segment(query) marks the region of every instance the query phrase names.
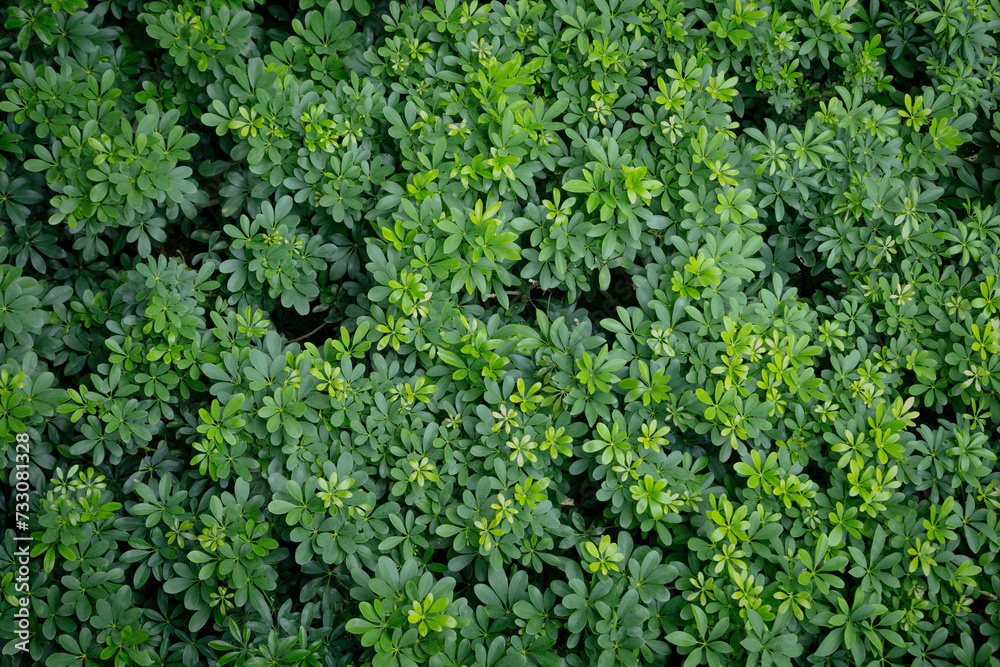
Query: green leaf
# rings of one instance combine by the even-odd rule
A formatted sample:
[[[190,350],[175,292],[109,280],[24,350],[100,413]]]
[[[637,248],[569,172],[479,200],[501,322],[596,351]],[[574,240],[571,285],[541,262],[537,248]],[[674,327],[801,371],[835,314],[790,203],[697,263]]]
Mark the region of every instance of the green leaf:
[[[841,645],[843,638],[843,628],[837,627],[827,634],[816,650],[816,655],[822,657],[832,655]]]
[[[688,647],[695,646],[697,642],[696,638],[682,631],[676,631],[667,635],[665,639],[670,643],[682,647]]]

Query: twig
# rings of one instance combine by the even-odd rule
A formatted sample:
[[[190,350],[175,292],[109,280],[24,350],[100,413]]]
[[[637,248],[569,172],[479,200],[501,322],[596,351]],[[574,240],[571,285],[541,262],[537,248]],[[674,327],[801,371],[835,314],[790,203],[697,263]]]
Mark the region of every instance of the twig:
[[[288,342],[292,343],[300,341],[318,332],[324,328],[329,323],[323,322],[317,327],[311,331]]]

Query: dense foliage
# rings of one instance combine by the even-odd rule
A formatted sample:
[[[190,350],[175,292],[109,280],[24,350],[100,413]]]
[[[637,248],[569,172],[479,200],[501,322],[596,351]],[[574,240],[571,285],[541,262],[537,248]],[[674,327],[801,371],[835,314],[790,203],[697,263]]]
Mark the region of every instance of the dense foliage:
[[[0,12],[0,484],[4,665],[392,666],[889,665],[992,667],[1000,666],[1000,492],[996,440],[1000,408],[1000,0],[556,0],[464,1],[302,0],[289,6],[249,0],[8,0]],[[17,433],[31,439],[31,636],[27,653],[17,649],[13,475]]]

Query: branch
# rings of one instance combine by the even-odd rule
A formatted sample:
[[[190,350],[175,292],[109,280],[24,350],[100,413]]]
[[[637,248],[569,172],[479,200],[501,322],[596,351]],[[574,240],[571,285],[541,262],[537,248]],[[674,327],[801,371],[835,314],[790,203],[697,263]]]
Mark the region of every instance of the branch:
[[[318,332],[327,326],[328,322],[323,322],[317,327],[311,331],[288,342],[292,343],[300,341]]]

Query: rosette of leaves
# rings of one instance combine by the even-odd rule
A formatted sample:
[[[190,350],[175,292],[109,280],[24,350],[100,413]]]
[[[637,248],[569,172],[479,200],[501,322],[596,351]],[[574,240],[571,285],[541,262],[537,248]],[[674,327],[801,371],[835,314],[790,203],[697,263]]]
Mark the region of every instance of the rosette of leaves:
[[[155,2],[143,7],[137,18],[146,25],[145,32],[170,54],[172,63],[181,74],[170,78],[185,83],[192,91],[224,76],[225,68],[254,46],[255,41],[263,32],[259,26],[262,21],[259,16],[242,7],[242,3],[211,5],[192,3]]]
[[[249,299],[253,294],[260,298],[267,297],[304,315],[310,312],[310,304],[318,296],[317,273],[327,270],[329,260],[335,249],[334,245],[325,243],[319,235],[297,234],[298,215],[292,215],[293,201],[289,195],[279,199],[275,205],[265,202],[259,215],[252,219],[241,215],[239,226],[227,224],[224,231],[232,241],[228,246],[233,257],[222,262],[220,270],[230,275],[226,285],[231,293],[230,302],[236,305],[251,305]]]
[[[463,598],[453,599],[455,580],[449,577],[437,579],[416,560],[407,559],[400,568],[389,558],[384,556],[379,559],[373,576],[360,569],[352,574],[358,585],[352,589],[352,596],[359,601],[360,616],[347,621],[347,631],[361,636],[361,644],[368,648],[364,655],[371,655],[372,664],[391,664],[401,656],[411,661],[425,660],[442,652],[448,643],[456,641],[456,631],[469,623],[467,601]]]
[[[191,160],[188,150],[198,142],[197,135],[184,132],[177,109],[163,112],[150,100],[142,110],[136,110],[134,122],[129,120],[124,112],[114,110],[114,101],[121,93],[112,70],[106,70],[99,82],[91,76],[89,87],[71,84],[67,91],[91,92],[92,104],[103,103],[105,111],[98,120],[91,117],[80,126],[54,127],[52,133],[55,143],[34,145],[35,158],[26,161],[24,165],[29,171],[44,172],[48,186],[56,193],[50,200],[55,212],[48,217],[51,224],[67,222],[71,232],[77,235],[74,245],[89,261],[109,252],[109,246],[101,237],[106,230],[121,227],[129,230],[125,236],[116,238],[116,247],[125,242],[135,242],[140,256],[149,256],[153,242],[164,241],[166,220],[175,220],[181,213],[192,218],[196,211],[194,204],[206,201],[208,197],[198,191],[191,168],[181,163]],[[52,68],[51,84],[59,86]],[[159,208],[167,219],[153,215]],[[81,97],[78,105],[83,106],[88,97]]]

